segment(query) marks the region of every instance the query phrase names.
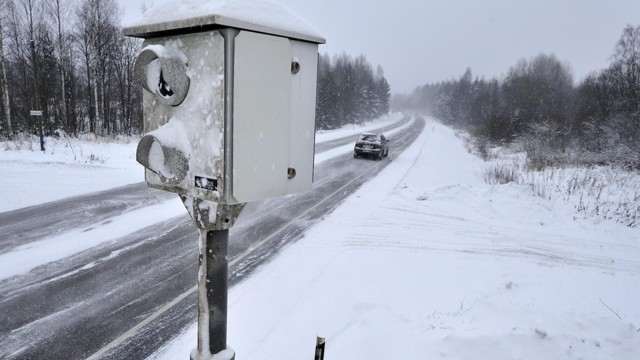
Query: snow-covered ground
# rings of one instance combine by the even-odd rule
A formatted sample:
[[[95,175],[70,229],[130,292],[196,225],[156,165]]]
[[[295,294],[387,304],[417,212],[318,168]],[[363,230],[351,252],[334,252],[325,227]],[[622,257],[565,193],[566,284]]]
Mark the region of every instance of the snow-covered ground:
[[[327,217],[245,281],[229,289],[229,345],[235,349],[237,359],[301,359],[313,357],[316,335],[327,338],[326,359],[640,359],[640,233],[617,222],[589,216],[577,216],[572,204],[537,197],[530,188],[513,184],[488,186],[482,179],[487,164],[468,153],[451,129],[429,119],[426,130],[413,145]],[[9,144],[0,144],[0,212],[144,180],[141,168],[135,161],[135,141],[115,144],[49,140],[46,154],[33,150],[8,151]],[[195,325],[155,355],[155,359],[187,359],[196,342]],[[349,127],[317,137],[321,141],[381,126],[380,122],[359,128]],[[176,213],[185,210],[176,202]],[[351,152],[349,145],[340,151]]]
[[[526,154],[518,153],[503,149],[498,151],[495,159],[490,160],[485,168],[483,177],[487,182],[492,184],[504,182],[508,179],[518,184],[529,188],[537,195],[552,202],[562,202],[571,205],[576,211],[576,216],[605,219],[615,221],[636,228],[640,228],[640,172],[626,171],[614,166],[577,167],[577,166],[550,167],[540,170],[531,170],[526,165]]]
[[[481,180],[485,163],[470,155],[451,129],[432,121],[417,142],[304,236],[245,281],[229,290],[229,343],[239,359],[311,359],[317,335],[327,338],[326,359],[640,359],[640,232],[611,221],[576,217],[573,206],[540,198],[527,188],[513,184],[490,186]],[[185,359],[195,345],[195,326],[155,354],[156,359]]]
[[[45,152],[40,151],[39,141],[36,137],[32,137],[13,142],[0,142],[0,200],[0,212],[36,205],[69,197],[113,188],[133,183],[144,181],[144,173],[141,166],[134,160],[138,137],[124,138],[117,141],[109,141],[90,139],[77,139],[63,136],[59,138],[47,137],[45,141]]]

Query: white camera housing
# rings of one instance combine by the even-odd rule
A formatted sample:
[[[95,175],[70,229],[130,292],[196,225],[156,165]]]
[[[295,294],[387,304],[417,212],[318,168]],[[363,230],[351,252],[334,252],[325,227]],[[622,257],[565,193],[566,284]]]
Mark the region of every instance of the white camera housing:
[[[305,28],[278,27],[259,19],[239,18],[227,15],[223,10],[193,18],[145,23],[125,29],[125,35],[146,38],[136,64],[136,78],[145,90],[143,96],[144,130],[146,134],[138,145],[137,159],[145,168],[145,178],[149,186],[183,195],[226,204],[244,203],[306,190],[312,186],[315,139],[315,115],[318,45],[325,40]]]

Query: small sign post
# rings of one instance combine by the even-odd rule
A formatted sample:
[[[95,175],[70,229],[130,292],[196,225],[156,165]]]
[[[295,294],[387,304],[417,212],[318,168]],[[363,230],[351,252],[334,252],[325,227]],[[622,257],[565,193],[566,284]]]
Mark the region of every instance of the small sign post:
[[[321,337],[318,336],[317,339],[314,360],[324,360],[325,346],[326,342],[325,338]]]
[[[41,117],[43,114],[41,110],[31,110],[30,113],[31,116],[38,116],[39,135],[40,139],[40,143],[41,151],[45,151],[44,145],[43,134],[43,126]]]

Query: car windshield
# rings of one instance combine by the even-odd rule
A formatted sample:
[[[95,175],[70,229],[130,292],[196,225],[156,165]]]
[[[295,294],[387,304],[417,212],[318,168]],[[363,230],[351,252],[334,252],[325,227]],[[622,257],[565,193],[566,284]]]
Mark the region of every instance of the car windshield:
[[[369,134],[364,134],[360,136],[360,140],[362,141],[366,141],[370,142],[379,141],[378,137],[377,135]]]

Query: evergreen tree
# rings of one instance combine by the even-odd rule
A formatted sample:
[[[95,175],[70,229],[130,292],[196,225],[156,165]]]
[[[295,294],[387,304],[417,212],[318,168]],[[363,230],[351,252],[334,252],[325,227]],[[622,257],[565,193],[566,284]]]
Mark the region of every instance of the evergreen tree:
[[[389,85],[380,66],[374,75],[371,65],[362,54],[355,60],[343,53],[332,60],[326,54],[319,57],[316,114],[316,125],[318,129],[328,129],[337,128],[349,124],[354,124],[378,117],[388,113],[391,95]]]

